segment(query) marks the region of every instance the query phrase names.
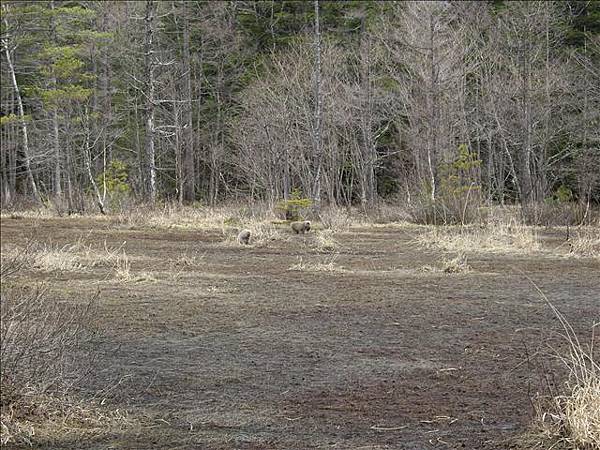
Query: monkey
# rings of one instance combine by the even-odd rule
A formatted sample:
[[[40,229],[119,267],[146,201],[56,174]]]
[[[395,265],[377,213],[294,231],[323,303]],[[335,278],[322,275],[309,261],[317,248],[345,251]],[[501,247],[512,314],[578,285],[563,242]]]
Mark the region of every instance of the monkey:
[[[240,244],[247,245],[249,244],[251,234],[250,230],[246,229],[242,229],[238,235],[238,241]]]
[[[303,234],[311,230],[311,225],[310,221],[303,221],[301,222],[292,222],[291,225],[292,230],[297,234],[301,233]]]

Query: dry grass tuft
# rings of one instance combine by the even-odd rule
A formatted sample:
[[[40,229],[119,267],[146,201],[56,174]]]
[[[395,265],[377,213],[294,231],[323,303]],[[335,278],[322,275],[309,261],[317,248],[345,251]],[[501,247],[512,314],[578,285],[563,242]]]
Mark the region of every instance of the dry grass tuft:
[[[57,271],[63,272],[67,271],[82,271],[86,269],[81,256],[77,254],[77,244],[68,244],[61,247],[44,244],[35,249],[31,259],[31,269],[48,272]]]
[[[295,264],[288,268],[289,271],[316,272],[345,272],[346,270],[342,267],[336,264],[337,255],[332,255],[324,262],[305,262],[301,257],[297,264]]]
[[[573,237],[569,241],[571,245],[571,253],[577,256],[590,257],[600,259],[600,228],[593,227],[595,228],[585,228],[575,232]]]
[[[235,227],[240,228],[242,224],[248,224],[264,222],[271,222],[277,219],[274,213],[263,205],[257,204],[248,207],[230,206],[202,207],[182,206],[175,204],[167,204],[160,208],[152,208],[142,205],[132,208],[111,218],[112,222],[117,227],[130,229],[135,228],[170,229],[195,230],[219,230],[224,228]]]
[[[315,233],[315,237],[316,247],[317,251],[325,253],[330,253],[338,251],[340,247],[340,243],[334,238],[333,230],[329,229],[323,229],[325,230],[320,230]]]
[[[541,245],[538,237],[533,228],[515,223],[497,223],[491,222],[485,226],[437,227],[418,235],[416,239],[418,243],[427,247],[435,247],[446,251],[459,252],[469,252],[514,253],[526,254],[541,250]]]
[[[94,322],[96,298],[82,304],[72,304],[50,296],[43,286],[18,286],[19,272],[29,264],[27,253],[23,253],[12,261],[4,260],[1,272],[3,281],[0,294],[0,354],[2,361],[0,368],[0,444],[5,445],[47,446],[52,447],[68,434],[76,440],[106,433],[117,427],[129,427],[130,423],[125,415],[98,404],[96,399],[75,399],[71,394],[73,387],[83,386],[95,364],[96,359],[92,351],[97,330]],[[11,283],[4,283],[7,278],[11,279]]]
[[[184,268],[195,267],[199,265],[200,263],[204,261],[205,255],[195,255],[184,254],[176,258],[173,262],[174,267]]]
[[[3,264],[12,260],[19,259],[24,268],[45,272],[83,272],[95,267],[112,266],[125,242],[118,248],[108,248],[105,241],[103,250],[98,250],[79,239],[76,243],[61,246],[31,241],[27,243],[25,247],[13,246],[5,246],[2,250],[2,260]]]
[[[124,251],[120,256],[119,254],[115,260],[113,269],[114,275],[117,280],[124,282],[156,282],[158,281],[151,272],[133,272],[131,269],[131,264],[128,257]]]
[[[454,258],[450,259],[445,259],[442,264],[442,271],[445,273],[468,273],[472,271],[472,268],[468,264],[466,255],[462,253]]]
[[[269,222],[263,222],[259,222],[244,224],[244,228],[250,229],[251,234],[249,244],[245,245],[240,244],[238,240],[238,233],[242,229],[238,227],[222,226],[221,231],[224,237],[222,243],[227,246],[246,248],[259,248],[266,247],[276,241],[280,241],[287,240],[287,237],[281,232],[281,227]]]
[[[259,223],[252,224],[249,229],[251,230],[251,245],[258,247],[264,247],[268,245],[272,242],[284,239],[283,235],[278,227],[273,224],[269,222],[257,222]]]
[[[116,279],[123,281],[131,281],[133,277],[131,271],[131,265],[127,256],[124,252],[116,258],[114,266],[114,274]]]
[[[347,209],[343,209],[334,207],[324,208],[319,215],[321,223],[324,229],[332,231],[337,231],[339,232],[348,231],[353,224],[357,223],[357,218],[352,216],[351,211]]]
[[[9,444],[32,447],[51,445],[61,441],[67,434],[80,442],[84,442],[101,435],[132,427],[137,423],[124,411],[103,406],[94,401],[76,400],[67,396],[56,396],[44,394],[33,394],[21,403],[10,408],[4,408],[0,415],[0,443],[4,446]]]
[[[583,385],[575,385],[572,390],[571,395],[564,399],[564,411],[567,429],[569,430],[572,440],[582,445],[588,445],[592,448],[600,448],[600,376],[590,377]]]
[[[565,444],[570,448],[583,450],[600,448],[600,363],[596,358],[594,344],[595,337],[594,330],[600,323],[595,323],[592,328],[592,336],[590,345],[582,344],[571,325],[564,316],[547,298],[539,288],[535,286],[541,296],[551,309],[561,324],[562,330],[560,334],[568,344],[568,353],[559,353],[553,350],[553,356],[559,360],[568,370],[568,378],[564,385],[564,394],[539,397],[536,403],[537,407],[536,416],[537,434],[541,435],[542,439],[553,443],[552,448]]]
[[[464,253],[460,253],[454,258],[447,258],[443,260],[441,266],[434,266],[426,265],[421,267],[420,272],[441,273],[456,274],[465,273],[469,273],[473,270],[468,263],[466,255]]]

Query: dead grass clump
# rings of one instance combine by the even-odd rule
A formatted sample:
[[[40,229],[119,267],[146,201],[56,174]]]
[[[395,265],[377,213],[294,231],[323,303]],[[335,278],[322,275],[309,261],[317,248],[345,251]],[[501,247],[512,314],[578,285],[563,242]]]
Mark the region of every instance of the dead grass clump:
[[[63,272],[67,271],[81,271],[85,269],[82,259],[77,253],[77,246],[74,244],[69,244],[62,246],[55,246],[44,244],[34,249],[31,255],[31,269],[48,272],[57,271]]]
[[[261,222],[250,225],[250,229],[251,233],[251,245],[257,247],[263,247],[269,245],[271,242],[283,239],[283,236],[279,228],[271,223],[267,222]]]
[[[119,281],[126,282],[154,282],[158,281],[151,272],[133,272],[131,269],[131,264],[126,253],[124,251],[116,257],[113,268],[114,277]]]
[[[105,241],[103,250],[96,250],[90,245],[84,243],[81,238],[73,244],[57,245],[29,241],[24,247],[14,246],[5,246],[2,250],[2,261],[12,265],[17,258],[25,269],[47,272],[82,272],[94,267],[112,265],[125,243],[115,249],[109,249]]]
[[[12,442],[30,443],[36,434],[34,423],[60,413],[54,408],[46,408],[46,404],[38,402],[40,398],[62,398],[71,386],[83,378],[91,367],[92,356],[86,349],[94,334],[92,323],[94,299],[82,305],[66,304],[48,296],[44,287],[17,287],[12,282],[10,288],[4,287],[0,294],[0,354],[2,362],[0,373],[1,394],[0,398],[1,428],[0,440],[4,443]],[[10,272],[3,267],[4,274]]]
[[[434,266],[426,265],[421,267],[420,272],[441,273],[455,274],[466,273],[470,273],[472,270],[471,266],[468,264],[466,255],[463,253],[459,253],[456,257],[452,258],[447,258],[442,261],[441,266]]]
[[[521,213],[524,223],[529,225],[544,226],[563,226],[590,225],[598,221],[600,212],[597,207],[592,207],[583,203],[569,202],[546,202],[521,206]]]
[[[442,271],[445,273],[451,273],[455,274],[460,273],[468,273],[472,271],[471,267],[467,264],[467,258],[465,254],[458,254],[455,258],[449,259],[445,259],[442,264]]]
[[[126,411],[115,409],[102,405],[96,400],[79,400],[69,396],[58,396],[43,394],[36,394],[29,397],[26,402],[9,408],[4,408],[0,416],[0,442],[3,447],[8,444],[32,447],[36,446],[49,446],[61,441],[67,434],[77,441],[83,442],[108,432],[113,433],[133,426],[136,422]]]
[[[60,388],[66,377],[73,379],[85,370],[85,366],[79,366],[77,357],[81,355],[80,350],[93,336],[91,321],[94,299],[83,305],[65,304],[49,297],[43,287],[13,287],[1,291],[1,312],[2,318],[0,329],[2,368],[1,382],[2,386],[2,404],[8,404],[27,396],[30,392],[43,393]]]
[[[95,356],[92,352],[96,331],[94,323],[96,298],[81,304],[66,303],[50,296],[43,286],[18,286],[18,272],[27,264],[17,259],[14,267],[9,267],[8,261],[3,261],[1,279],[14,278],[11,283],[3,283],[0,293],[0,355],[2,362],[0,369],[0,444],[5,445],[21,445],[36,446],[53,445],[67,435],[74,436],[75,440],[98,435],[132,424],[122,412],[114,411],[92,399],[74,398],[73,389],[84,385],[95,364]]]
[[[287,239],[281,231],[281,228],[270,222],[257,222],[246,225],[251,233],[249,243],[248,245],[241,245],[238,239],[238,234],[241,228],[224,226],[221,227],[221,231],[224,237],[222,243],[227,246],[247,248],[258,248],[265,247],[276,241],[281,241]]]
[[[323,262],[305,262],[301,257],[298,263],[295,264],[288,268],[289,271],[316,272],[344,272],[345,270],[340,266],[336,264],[337,255],[332,255],[331,257],[327,258],[327,260]]]
[[[340,244],[334,237],[334,232],[330,229],[323,229],[325,230],[320,230],[315,233],[315,237],[316,247],[317,251],[325,253],[331,253],[339,250]]]
[[[591,257],[600,259],[600,228],[590,228],[586,229],[582,229],[579,231],[574,233],[574,236],[570,238],[571,250],[573,255],[585,257]]]
[[[522,253],[526,254],[540,250],[541,246],[538,237],[533,229],[516,223],[490,223],[485,226],[437,227],[416,236],[417,242],[427,247],[436,247],[446,251],[458,252],[473,251],[505,253]]]
[[[567,428],[570,432],[572,440],[583,445],[587,445],[591,448],[600,448],[600,377],[596,376],[586,381],[583,385],[577,385],[573,387],[571,394],[564,401],[564,410]]]
[[[183,254],[175,259],[173,262],[173,267],[185,268],[194,267],[199,265],[204,260],[205,256],[203,255],[197,255]]]
[[[568,321],[536,286],[539,293],[552,310],[560,322],[562,329],[561,336],[568,343],[567,351],[560,353],[552,349],[552,356],[560,361],[568,371],[568,378],[564,384],[562,393],[540,396],[536,401],[536,418],[537,432],[544,440],[552,442],[552,448],[565,444],[568,448],[585,450],[600,449],[600,364],[595,353],[594,343],[595,337],[594,330],[600,323],[595,323],[592,328],[591,344],[587,345],[581,342]]]
[[[370,214],[371,219],[373,223],[377,224],[406,223],[411,221],[411,215],[406,207],[391,205],[383,204],[378,207],[374,212]]]
[[[322,209],[319,215],[320,221],[323,228],[332,231],[348,231],[352,225],[356,222],[356,218],[352,217],[350,210],[332,207]]]
[[[169,203],[159,207],[152,207],[145,205],[139,205],[117,215],[112,220],[117,227],[132,228],[174,229],[193,230],[218,230],[224,228],[239,227],[244,223],[251,223],[270,222],[276,220],[276,216],[263,204],[254,204],[248,207],[232,206],[227,205],[211,207],[184,206]]]
[[[131,265],[127,256],[124,252],[115,259],[114,270],[114,274],[117,279],[123,281],[131,281],[133,278],[131,271]]]

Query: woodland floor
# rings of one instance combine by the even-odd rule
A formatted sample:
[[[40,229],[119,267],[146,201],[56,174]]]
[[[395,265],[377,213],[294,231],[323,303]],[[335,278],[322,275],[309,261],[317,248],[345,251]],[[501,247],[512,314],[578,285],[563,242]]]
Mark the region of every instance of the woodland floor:
[[[417,246],[413,238],[420,228],[364,227],[335,235],[341,246],[335,258],[315,251],[313,234],[291,235],[260,248],[225,245],[220,232],[162,229],[130,229],[96,219],[2,219],[2,244],[22,244],[29,238],[62,246],[80,238],[98,249],[124,247],[133,273],[148,273],[151,280],[116,281],[110,267],[96,267],[80,272],[24,272],[18,282],[46,282],[53,297],[74,302],[86,301],[100,290],[96,322],[102,332],[94,347],[99,362],[84,389],[92,393],[120,380],[106,400],[111,407],[127,410],[140,424],[123,432],[108,432],[87,442],[68,436],[48,447],[59,449],[292,449],[315,448],[356,449],[515,449],[515,439],[525,432],[532,419],[531,397],[546,386],[542,372],[562,383],[561,367],[530,357],[552,340],[560,349],[559,323],[527,277],[534,281],[577,330],[587,337],[599,315],[600,267],[597,260],[571,257],[544,251],[529,255],[469,254],[470,273],[454,274],[422,270],[424,266],[438,266],[446,254]],[[336,271],[289,271],[299,262],[333,262]],[[545,249],[558,247],[558,236],[545,234]]]

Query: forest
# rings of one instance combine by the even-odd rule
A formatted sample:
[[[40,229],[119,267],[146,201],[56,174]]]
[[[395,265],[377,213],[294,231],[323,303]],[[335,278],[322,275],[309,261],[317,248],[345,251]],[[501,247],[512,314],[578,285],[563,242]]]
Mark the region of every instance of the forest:
[[[589,1],[376,2],[370,1],[2,1],[1,192],[3,206],[39,203],[67,211],[122,209],[130,204],[162,201],[212,206],[244,199],[272,204],[282,200],[306,199],[315,205],[359,206],[367,211],[382,203],[418,205],[422,208],[449,211],[466,205],[565,203],[592,206],[600,201],[600,3]]]

